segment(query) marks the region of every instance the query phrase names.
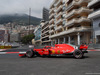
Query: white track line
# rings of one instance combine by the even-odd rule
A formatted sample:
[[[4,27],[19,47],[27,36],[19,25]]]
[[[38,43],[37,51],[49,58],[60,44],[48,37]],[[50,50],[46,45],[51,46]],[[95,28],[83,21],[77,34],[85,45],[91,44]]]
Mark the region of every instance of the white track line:
[[[0,54],[25,54],[27,52],[0,52]]]

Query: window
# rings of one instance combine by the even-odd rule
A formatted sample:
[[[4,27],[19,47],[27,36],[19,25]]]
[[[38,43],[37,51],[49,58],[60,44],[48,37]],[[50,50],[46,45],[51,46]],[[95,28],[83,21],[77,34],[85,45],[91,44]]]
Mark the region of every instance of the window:
[[[99,26],[100,28],[100,24],[99,22]]]

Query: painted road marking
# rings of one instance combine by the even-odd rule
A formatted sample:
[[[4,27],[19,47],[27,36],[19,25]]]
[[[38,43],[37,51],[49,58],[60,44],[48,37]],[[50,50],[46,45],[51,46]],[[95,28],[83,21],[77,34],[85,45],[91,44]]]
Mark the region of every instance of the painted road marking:
[[[0,52],[0,54],[25,54],[27,52]]]

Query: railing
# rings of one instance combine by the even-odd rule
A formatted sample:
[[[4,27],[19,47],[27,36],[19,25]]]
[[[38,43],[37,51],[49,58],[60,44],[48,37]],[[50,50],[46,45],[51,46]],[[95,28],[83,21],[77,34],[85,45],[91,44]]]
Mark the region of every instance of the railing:
[[[61,26],[57,27],[56,26],[55,30],[59,30],[63,27]]]
[[[88,5],[88,7],[90,7],[94,5],[96,3],[100,1],[98,0],[92,0]]]
[[[61,21],[62,23],[62,19],[59,19],[56,23],[57,26]]]
[[[100,14],[100,9],[97,9],[97,10],[89,14],[88,18],[97,17],[98,17]],[[98,16],[97,16],[97,15],[98,15]]]
[[[83,2],[90,2],[92,0],[79,0],[78,4],[82,3]]]
[[[49,21],[49,25],[50,24],[55,20],[53,19]]]
[[[59,5],[60,2],[61,4],[62,0],[58,0],[58,1],[55,5],[55,6]]]
[[[72,15],[78,12],[78,9],[76,9],[72,10],[71,12],[68,12],[70,13],[66,15],[66,18],[68,18]]]
[[[49,35],[45,35],[47,36],[42,36],[42,39],[49,37]]]
[[[50,9],[49,13],[51,14],[52,11],[53,13],[54,9],[53,7],[52,9]]]
[[[61,14],[62,16],[62,12],[61,12],[55,17],[58,18]]]
[[[52,13],[49,17],[50,20],[54,15],[54,13]]]
[[[53,24],[48,27],[51,28],[55,26]]]
[[[69,12],[70,13],[66,15],[66,18],[70,18],[70,16],[72,16],[74,14],[80,14],[82,12],[87,12],[85,11],[90,12],[94,11],[86,7],[80,7],[82,8],[71,10],[73,11]]]
[[[49,28],[49,25],[47,26],[43,29],[41,30],[43,31],[48,28]]]
[[[57,37],[63,35],[64,35],[75,32],[79,32],[83,30],[90,30],[92,28],[90,27],[85,26],[81,27],[75,27],[71,29],[69,29],[65,31],[58,33],[60,34],[55,34],[49,37],[52,38]]]
[[[58,11],[63,8],[63,5],[61,5],[57,8],[56,12],[60,12]]]
[[[64,25],[67,26],[71,25],[75,23],[79,23],[85,21],[91,22],[89,21],[91,20],[85,17],[80,17],[82,18],[77,19],[79,18],[75,18],[70,21],[69,21]]]
[[[78,5],[78,2],[76,1],[72,1],[74,2],[70,3],[66,9],[67,10],[68,10],[74,5]]]
[[[49,33],[53,33],[54,31],[55,30],[50,30]]]
[[[50,32],[49,31],[49,30],[46,31],[41,34],[43,35]]]

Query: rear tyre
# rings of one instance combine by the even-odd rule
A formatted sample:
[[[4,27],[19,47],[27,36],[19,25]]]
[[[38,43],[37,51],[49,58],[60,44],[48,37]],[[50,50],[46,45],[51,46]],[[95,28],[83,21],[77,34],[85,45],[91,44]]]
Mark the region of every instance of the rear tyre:
[[[35,54],[33,50],[28,50],[26,53],[26,55],[28,58],[32,58]]]
[[[75,50],[73,54],[76,59],[81,59],[83,56],[83,54],[81,50]]]

